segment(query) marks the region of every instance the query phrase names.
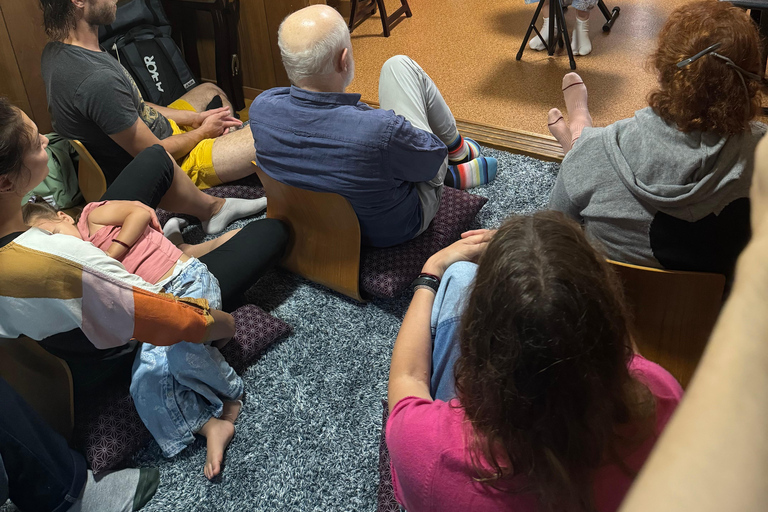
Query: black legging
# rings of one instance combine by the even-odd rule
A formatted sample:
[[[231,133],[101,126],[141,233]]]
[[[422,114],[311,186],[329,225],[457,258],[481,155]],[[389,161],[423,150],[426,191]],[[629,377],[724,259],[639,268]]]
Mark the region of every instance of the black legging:
[[[288,241],[288,230],[282,222],[274,219],[264,219],[247,224],[241,231],[218,248],[199,258],[218,279],[221,290],[224,309],[237,305],[242,294],[270,268],[278,262],[284,251]],[[174,175],[174,166],[167,153],[161,146],[157,145],[143,151],[126,167],[101,198],[103,200],[131,200],[140,201],[155,209],[170,186]]]
[[[271,218],[248,223],[242,230],[221,246],[200,259],[218,279],[222,294],[223,308],[229,312],[241,303],[241,295],[282,256],[288,241],[288,230],[282,222]],[[108,382],[123,382],[130,379],[130,372],[137,344],[132,342],[125,346],[102,350],[95,349],[79,328],[49,337],[41,341],[41,345],[55,355],[67,361],[72,372],[76,395],[96,389]],[[153,208],[157,206],[172,184],[174,177],[174,166],[165,150],[157,145],[144,150],[126,167],[103,195],[101,200],[129,200],[142,202]]]

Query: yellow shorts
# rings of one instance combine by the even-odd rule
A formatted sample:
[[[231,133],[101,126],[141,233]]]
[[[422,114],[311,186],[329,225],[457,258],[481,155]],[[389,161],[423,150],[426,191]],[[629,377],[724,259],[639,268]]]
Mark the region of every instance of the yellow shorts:
[[[204,190],[222,183],[216,174],[213,164],[212,152],[215,139],[204,139],[193,148],[179,163],[181,168],[192,180],[199,189]],[[179,110],[196,111],[189,103],[182,99],[178,99],[167,107]],[[173,131],[173,135],[181,134],[191,130],[191,128],[185,127],[181,127],[173,121],[168,119]]]

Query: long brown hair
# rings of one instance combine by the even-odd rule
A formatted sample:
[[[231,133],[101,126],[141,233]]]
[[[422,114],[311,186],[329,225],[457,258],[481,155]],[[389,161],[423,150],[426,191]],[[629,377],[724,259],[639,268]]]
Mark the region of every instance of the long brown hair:
[[[635,439],[620,438],[621,425],[650,425],[654,414],[654,402],[648,389],[630,376],[627,366],[633,354],[619,284],[604,258],[591,247],[579,225],[558,212],[547,211],[528,216],[512,216],[498,231],[482,257],[460,328],[461,354],[455,366],[456,392],[474,433],[470,448],[478,479],[513,492],[535,492],[547,509],[592,510],[592,471],[608,461],[619,462],[617,447],[640,444],[650,432],[647,428],[633,429]],[[511,487],[510,478],[521,475],[525,476],[525,487]]]
[[[712,56],[705,56],[682,68],[678,68],[677,64],[716,43],[722,43],[717,53],[729,58],[737,65],[749,72],[761,75],[765,57],[760,55],[760,41],[757,27],[746,12],[726,2],[709,0],[683,5],[673,12],[659,34],[657,48],[650,60],[659,77],[659,87],[649,95],[649,105],[666,121],[674,124],[683,132],[710,131],[722,136],[741,133],[749,129],[749,121],[755,118],[761,106],[760,85],[744,76],[750,100],[748,104],[740,74],[722,60]]]

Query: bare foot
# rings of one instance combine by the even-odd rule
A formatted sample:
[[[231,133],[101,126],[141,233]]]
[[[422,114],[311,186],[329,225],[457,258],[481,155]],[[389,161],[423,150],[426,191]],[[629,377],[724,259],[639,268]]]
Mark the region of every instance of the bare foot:
[[[563,148],[564,155],[568,153],[572,146],[572,137],[570,129],[568,125],[565,121],[563,115],[559,109],[553,107],[548,114],[548,127],[552,135],[556,138]]]
[[[579,137],[584,127],[592,127],[592,119],[588,109],[588,98],[587,89],[582,79],[577,73],[572,72],[565,75],[562,82],[562,88],[564,95],[565,102],[569,117],[569,124],[572,136],[571,144],[572,146]]]
[[[233,422],[215,418],[211,418],[198,433],[206,437],[207,447],[206,461],[204,468],[204,474],[210,480],[220,473],[225,451],[232,439],[235,433],[235,428]]]
[[[238,400],[225,402],[223,404],[223,408],[221,418],[219,419],[229,421],[234,424],[238,417],[243,405],[242,401],[243,395],[241,395]]]

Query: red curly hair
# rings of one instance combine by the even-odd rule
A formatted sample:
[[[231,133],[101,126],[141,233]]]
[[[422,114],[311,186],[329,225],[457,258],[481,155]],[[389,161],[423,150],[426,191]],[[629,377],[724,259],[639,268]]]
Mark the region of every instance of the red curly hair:
[[[746,12],[726,2],[709,0],[684,5],[673,12],[659,34],[658,47],[651,57],[651,63],[658,73],[659,87],[648,96],[649,104],[658,115],[684,132],[700,131],[713,132],[723,136],[741,133],[749,129],[749,121],[756,117],[760,106],[760,89],[758,83],[745,77],[750,100],[746,101],[744,87],[738,72],[717,57],[705,56],[682,68],[677,68],[677,63],[719,42],[723,45],[716,51],[747,71],[763,76],[758,30]]]

